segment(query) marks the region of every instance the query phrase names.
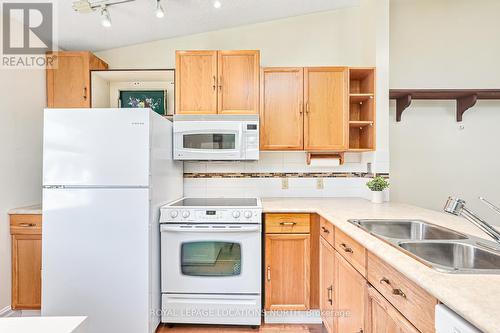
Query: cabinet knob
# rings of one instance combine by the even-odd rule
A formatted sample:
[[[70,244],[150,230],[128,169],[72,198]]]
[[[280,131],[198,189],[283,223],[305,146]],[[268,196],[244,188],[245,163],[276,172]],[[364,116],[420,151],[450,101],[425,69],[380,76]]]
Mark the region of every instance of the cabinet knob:
[[[37,225],[33,223],[20,223],[19,226],[22,227],[34,227]]]
[[[353,253],[353,252],[352,248],[348,247],[345,243],[341,243],[343,244],[340,244],[340,246],[343,250],[344,252],[349,253]]]
[[[280,225],[285,226],[292,226],[296,225],[296,222],[280,222]]]

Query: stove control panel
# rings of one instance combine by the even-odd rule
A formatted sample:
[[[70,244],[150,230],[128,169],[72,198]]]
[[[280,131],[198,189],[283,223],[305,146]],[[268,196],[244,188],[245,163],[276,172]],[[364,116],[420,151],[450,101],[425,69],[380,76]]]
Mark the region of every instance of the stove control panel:
[[[199,208],[187,208],[166,206],[161,208],[160,223],[183,223],[187,222],[194,223],[261,223],[262,215],[262,209],[258,208],[236,208],[224,209],[218,208],[214,209],[206,208],[207,209]]]

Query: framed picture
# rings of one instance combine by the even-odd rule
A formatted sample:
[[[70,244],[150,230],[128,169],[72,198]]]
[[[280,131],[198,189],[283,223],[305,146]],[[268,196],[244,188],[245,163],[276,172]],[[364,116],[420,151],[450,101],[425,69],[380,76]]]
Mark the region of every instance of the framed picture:
[[[167,90],[121,90],[119,95],[120,97],[119,106],[122,108],[145,108],[149,107],[155,112],[161,115],[167,115]]]

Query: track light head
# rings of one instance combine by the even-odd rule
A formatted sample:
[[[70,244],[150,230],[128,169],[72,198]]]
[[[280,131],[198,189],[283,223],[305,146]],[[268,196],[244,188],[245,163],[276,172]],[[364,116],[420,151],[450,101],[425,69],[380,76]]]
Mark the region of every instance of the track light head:
[[[158,18],[163,18],[165,16],[165,12],[161,3],[161,0],[157,0],[156,3],[155,16]]]
[[[101,25],[106,28],[112,27],[111,26],[112,24],[110,15],[107,9],[106,5],[102,5],[101,8]]]

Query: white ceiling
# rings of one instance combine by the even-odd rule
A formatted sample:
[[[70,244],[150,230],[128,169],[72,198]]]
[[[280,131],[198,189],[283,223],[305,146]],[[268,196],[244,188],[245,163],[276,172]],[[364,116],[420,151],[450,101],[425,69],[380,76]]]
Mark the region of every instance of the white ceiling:
[[[220,0],[223,6],[219,9],[213,8],[213,0],[162,0],[166,13],[164,19],[159,19],[154,16],[155,0],[139,0],[110,7],[109,11],[112,21],[112,28],[105,28],[101,26],[99,12],[83,14],[72,11],[72,0],[57,0],[58,35],[59,45],[64,50],[89,50],[93,51],[107,49],[150,41],[216,30],[248,24],[330,10],[358,5],[360,0]]]

